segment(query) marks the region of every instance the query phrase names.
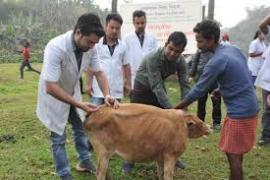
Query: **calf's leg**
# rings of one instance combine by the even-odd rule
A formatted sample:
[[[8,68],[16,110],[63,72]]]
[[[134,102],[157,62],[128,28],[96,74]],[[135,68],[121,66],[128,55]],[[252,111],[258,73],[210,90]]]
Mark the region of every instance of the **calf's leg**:
[[[164,160],[161,160],[157,161],[157,168],[158,178],[159,180],[163,180],[164,178]]]
[[[110,174],[106,172],[108,171],[109,160],[112,154],[112,152],[108,149],[99,141],[93,136],[91,140],[93,146],[95,151],[96,151],[97,155],[98,162],[96,174],[96,179],[99,180],[105,180],[110,179],[108,175]]]
[[[165,155],[164,162],[164,180],[173,180],[174,171],[175,165],[177,159],[178,158],[172,155]]]
[[[98,163],[97,172],[96,176],[97,180],[106,180],[110,179],[109,174],[107,171],[108,171],[109,160],[111,156],[109,152],[103,151],[99,152],[98,153]]]

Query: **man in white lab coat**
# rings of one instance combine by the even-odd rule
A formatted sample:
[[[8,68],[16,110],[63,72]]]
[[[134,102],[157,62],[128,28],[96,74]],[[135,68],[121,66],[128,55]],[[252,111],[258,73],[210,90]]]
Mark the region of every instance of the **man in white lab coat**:
[[[110,93],[115,98],[119,101],[123,98],[124,94],[128,96],[130,95],[131,87],[131,75],[129,61],[126,55],[127,53],[127,49],[125,43],[119,39],[118,39],[121,28],[123,22],[122,17],[118,14],[112,13],[107,15],[106,19],[105,32],[105,36],[100,39],[99,43],[96,44],[95,49],[97,50],[97,54],[101,68],[105,73],[109,83]],[[90,68],[86,71],[87,75],[87,80],[86,78],[87,86],[87,92],[90,97],[90,102],[95,103],[93,104],[99,105],[104,104],[104,96],[99,87],[95,77],[93,73]]]
[[[130,62],[132,79],[132,88],[133,88],[136,72],[141,63],[142,60],[144,56],[153,50],[157,49],[157,41],[153,35],[145,31],[146,25],[146,15],[145,11],[137,10],[133,12],[133,24],[135,28],[135,31],[127,35],[124,39],[128,49],[128,53],[127,56]]]
[[[81,16],[78,20],[74,30],[56,37],[48,43],[44,51],[44,62],[40,78],[39,85],[37,111],[37,115],[40,120],[51,132],[50,138],[51,142],[52,153],[57,173],[62,180],[72,180],[71,171],[68,161],[65,147],[66,141],[66,137],[65,128],[68,121],[72,126],[73,136],[78,155],[79,163],[76,168],[79,171],[95,172],[95,167],[90,160],[88,148],[88,141],[83,128],[82,122],[85,117],[85,115],[98,110],[98,107],[87,102],[82,102],[81,92],[80,91],[79,80],[83,71],[90,66],[93,70],[101,87],[103,93],[107,104],[115,103],[117,107],[117,102],[109,94],[108,81],[103,71],[101,71],[94,46],[104,34],[103,28],[98,17],[96,15],[89,13]]]

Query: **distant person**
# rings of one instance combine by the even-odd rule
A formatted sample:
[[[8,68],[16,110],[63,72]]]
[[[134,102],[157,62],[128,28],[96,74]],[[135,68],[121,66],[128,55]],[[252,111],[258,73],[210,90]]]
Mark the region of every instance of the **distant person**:
[[[133,88],[136,72],[141,63],[142,60],[145,55],[154,50],[157,49],[157,41],[153,35],[145,31],[147,21],[146,14],[143,10],[137,10],[133,12],[133,23],[135,30],[135,31],[127,35],[124,39],[128,49],[128,53],[127,56],[130,62],[132,78],[131,80],[132,82],[132,88]]]
[[[94,46],[104,34],[103,28],[100,21],[99,17],[93,14],[89,13],[79,17],[73,31],[69,31],[64,34],[60,35],[49,41],[44,51],[44,62],[40,78],[39,85],[38,96],[37,115],[41,122],[51,131],[50,136],[52,153],[57,173],[62,180],[69,180],[73,179],[70,166],[68,160],[66,150],[66,126],[68,122],[72,125],[72,131],[79,162],[76,167],[76,171],[82,171],[95,173],[96,169],[94,165],[90,159],[88,139],[85,133],[82,122],[84,121],[86,114],[99,110],[96,105],[86,102],[82,102],[82,96],[80,90],[79,79],[83,71],[90,66],[98,80],[105,99],[105,103],[109,105],[112,104],[117,107],[118,103],[114,98],[110,96],[108,84],[105,73],[101,70]]]
[[[264,41],[264,36],[260,30],[257,30],[255,34],[253,40],[250,44],[249,47],[249,51],[248,66],[252,74],[252,78],[253,84],[254,84],[258,73],[262,66],[264,62],[265,57],[264,59],[263,55],[267,48],[267,47]]]
[[[181,32],[173,32],[169,37],[164,47],[153,51],[144,57],[140,66],[137,72],[131,97],[131,103],[139,103],[151,105],[165,109],[173,108],[169,100],[167,92],[165,88],[165,81],[168,76],[175,74],[177,74],[178,80],[180,86],[181,92],[181,99],[187,94],[190,88],[188,81],[187,66],[185,60],[181,54],[182,54],[187,43],[186,36]],[[127,173],[131,171],[133,167],[133,162],[126,162],[123,167],[124,171]],[[178,168],[184,169],[185,165],[178,160],[175,166]]]
[[[32,71],[37,73],[40,74],[40,72],[31,67],[30,60],[30,46],[31,46],[29,42],[25,42],[24,45],[24,49],[23,47],[22,52],[23,60],[20,67],[20,78],[23,79],[24,77],[24,69],[27,65],[29,71]]]
[[[226,45],[219,43],[220,33],[220,28],[217,22],[209,20],[204,20],[195,26],[193,30],[196,38],[198,48],[213,52],[213,56],[205,66],[202,74],[199,80],[185,97],[175,108],[180,109],[186,108],[189,105],[196,100],[204,96],[212,85],[217,82],[219,86],[219,91],[222,96],[226,106],[227,112],[220,136],[219,148],[226,154],[229,163],[230,171],[230,180],[243,180],[243,164],[244,154],[248,152],[252,149],[256,139],[256,132],[258,117],[258,104],[254,88],[251,79],[251,75],[248,68],[246,58],[239,48],[230,45]],[[215,91],[214,95],[219,95],[218,91]]]
[[[202,74],[204,68],[208,61],[212,58],[213,54],[211,51],[204,50],[198,49],[191,59],[191,69],[189,75],[190,76],[189,81],[191,81],[195,80],[195,82],[197,82]],[[212,126],[214,130],[218,131],[220,130],[221,116],[221,98],[219,95],[218,97],[210,96],[211,97],[212,105],[212,120],[213,126]],[[211,94],[214,90],[218,88],[218,84],[214,83],[208,90],[208,91],[205,95],[198,99],[197,104],[197,116],[203,121],[205,121],[206,111],[206,105],[208,97],[208,94]]]
[[[230,36],[226,33],[225,32],[222,36],[221,43],[225,45],[231,45],[229,37]]]
[[[262,130],[260,139],[258,143],[258,144],[263,146],[265,145],[269,145],[270,143],[270,46],[268,46],[267,50],[265,52],[265,61],[258,73],[255,83],[256,86],[262,88],[263,102],[262,125]],[[260,28],[261,32],[265,35],[265,39],[269,45],[270,42],[270,16],[269,14],[260,24]]]
[[[127,49],[125,43],[119,39],[118,39],[123,21],[121,15],[117,14],[112,13],[112,14],[107,15],[106,19],[105,32],[105,36],[100,39],[99,43],[97,43],[95,47],[97,51],[97,55],[99,60],[101,69],[103,70],[105,74],[108,79],[110,91],[111,95],[115,97],[119,101],[121,101],[125,94],[129,97],[131,90],[131,74],[129,61],[127,57]],[[97,105],[100,105],[105,103],[103,94],[99,87],[97,80],[94,75],[90,68],[89,68],[87,72],[87,77],[86,75],[87,83],[87,92],[90,97],[90,102],[91,102]]]

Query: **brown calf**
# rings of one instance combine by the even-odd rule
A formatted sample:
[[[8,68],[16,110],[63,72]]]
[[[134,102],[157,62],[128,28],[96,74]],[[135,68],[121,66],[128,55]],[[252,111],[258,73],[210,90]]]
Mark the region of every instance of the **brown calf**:
[[[196,138],[210,133],[209,127],[196,117],[192,115],[185,115],[182,110],[168,109],[161,109],[153,106],[131,103],[133,104],[120,104],[120,109],[114,109],[103,105],[98,112],[92,113],[85,123],[85,128],[91,138],[91,142],[98,156],[97,180],[105,180],[110,157],[115,153],[124,159],[131,162],[139,162],[156,161],[158,165],[158,171],[159,179],[172,180],[174,172],[174,166],[178,157],[185,151],[187,144],[187,137]]]

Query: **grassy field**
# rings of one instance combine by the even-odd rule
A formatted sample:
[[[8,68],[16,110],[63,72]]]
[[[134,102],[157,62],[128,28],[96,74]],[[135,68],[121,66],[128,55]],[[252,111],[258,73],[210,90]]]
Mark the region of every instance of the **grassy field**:
[[[49,132],[38,120],[35,113],[36,108],[38,76],[36,73],[25,71],[25,80],[19,79],[19,64],[0,64],[0,135],[1,139],[0,144],[0,180],[13,180],[18,179],[33,180],[40,179],[49,180],[58,179],[54,169],[54,165],[50,151]],[[175,174],[175,179],[194,180],[223,180],[228,179],[228,164],[226,158],[223,153],[218,150],[217,145],[219,137],[219,133],[215,132],[207,138],[203,138],[190,141],[188,148],[181,158],[189,166],[184,170],[177,170]],[[254,180],[270,180],[270,147],[255,147],[252,151],[245,156],[244,169],[245,179]],[[113,179],[118,180],[145,179],[149,180],[156,179],[155,171],[155,166],[153,163],[147,164],[138,164],[134,172],[129,175],[124,175],[121,170],[121,165],[123,161],[118,157],[115,156],[110,162],[110,166]],[[68,155],[72,169],[73,176],[78,180],[89,179],[95,179],[95,177],[87,173],[78,173],[74,168],[77,162],[76,153],[72,139],[70,125],[67,129],[68,134],[67,147]],[[173,82],[168,82],[167,87],[171,98],[171,102],[175,104],[179,101],[178,85]],[[208,111],[207,122],[211,122],[210,112],[211,108],[208,104]],[[190,113],[195,113],[196,102],[189,109]],[[33,64],[34,68],[41,69],[41,64]],[[223,116],[225,113],[225,109],[223,105]],[[259,100],[261,98],[260,94],[258,89]],[[85,94],[84,99],[89,99]],[[258,138],[260,129],[258,127]],[[93,158],[95,161],[95,154]]]

